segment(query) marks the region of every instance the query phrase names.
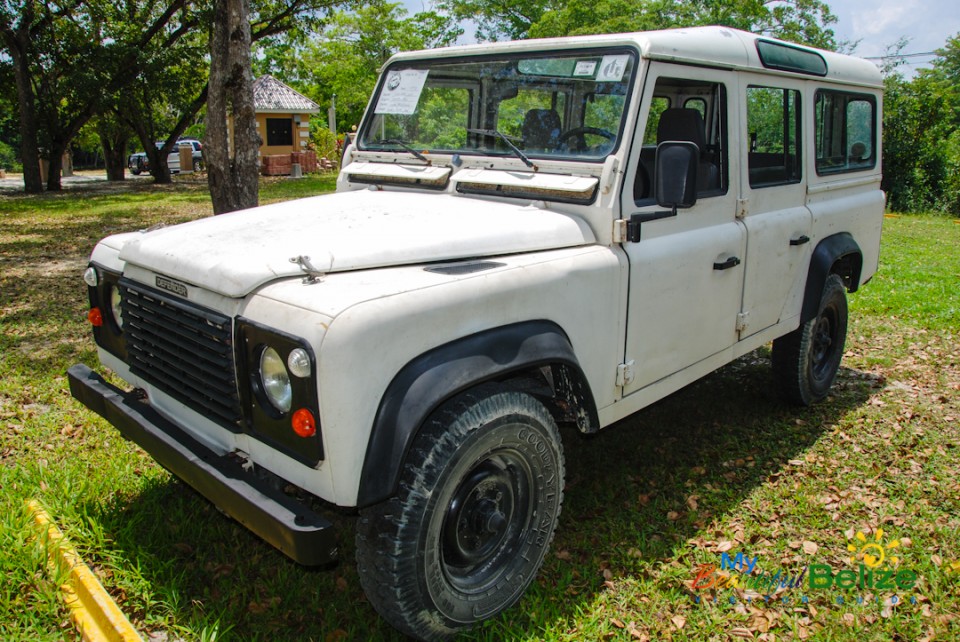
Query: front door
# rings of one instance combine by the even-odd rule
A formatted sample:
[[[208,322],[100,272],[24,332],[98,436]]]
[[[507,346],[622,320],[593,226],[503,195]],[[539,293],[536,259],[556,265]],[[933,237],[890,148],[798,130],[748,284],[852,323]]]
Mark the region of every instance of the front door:
[[[682,140],[696,143],[699,149],[697,204],[691,208],[678,210],[677,215],[642,223],[639,242],[627,242],[623,246],[629,261],[629,297],[624,361],[633,363],[633,380],[624,383],[621,393],[626,396],[734,345],[738,339],[737,322],[741,308],[746,246],[745,228],[736,217],[739,177],[736,165],[731,166],[729,148],[738,135],[738,121],[730,115],[728,100],[737,90],[735,75],[730,72],[653,62],[644,87],[641,121],[647,123],[646,131],[637,131],[630,158],[621,202],[623,219],[634,213],[661,212],[652,195],[657,142]]]

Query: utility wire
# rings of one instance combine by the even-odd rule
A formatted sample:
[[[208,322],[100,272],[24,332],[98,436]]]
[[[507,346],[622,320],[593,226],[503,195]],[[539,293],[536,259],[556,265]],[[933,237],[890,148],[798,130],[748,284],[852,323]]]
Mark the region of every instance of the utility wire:
[[[919,53],[898,54],[894,54],[883,56],[863,57],[867,60],[885,60],[918,57],[938,56],[937,52],[917,52]]]

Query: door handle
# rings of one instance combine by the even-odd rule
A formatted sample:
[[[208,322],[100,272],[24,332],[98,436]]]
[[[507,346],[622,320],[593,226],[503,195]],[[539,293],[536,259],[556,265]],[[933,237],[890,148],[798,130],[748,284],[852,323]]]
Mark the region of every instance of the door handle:
[[[806,235],[802,235],[797,238],[793,239],[789,241],[790,246],[798,246],[803,245],[809,242],[810,238]]]
[[[716,262],[712,265],[714,270],[726,270],[736,266],[740,264],[740,258],[733,256],[722,262]]]

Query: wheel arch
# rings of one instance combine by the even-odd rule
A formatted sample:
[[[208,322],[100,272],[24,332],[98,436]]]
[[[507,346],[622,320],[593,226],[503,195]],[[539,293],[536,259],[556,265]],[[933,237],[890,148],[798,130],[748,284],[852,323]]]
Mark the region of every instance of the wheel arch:
[[[829,274],[836,273],[841,277],[847,290],[852,293],[858,289],[862,269],[863,257],[860,247],[848,232],[841,232],[825,238],[819,242],[812,254],[805,289],[800,322],[804,323],[817,315],[824,285]]]
[[[553,322],[540,320],[523,322],[486,330],[437,347],[411,360],[394,377],[380,400],[363,462],[357,500],[358,508],[385,500],[395,493],[407,452],[425,420],[442,404],[452,397],[485,382],[508,379],[549,367],[552,373],[550,389],[553,401],[547,406],[554,414],[568,416],[584,432],[596,432],[599,428],[599,418],[594,399],[567,335]]]

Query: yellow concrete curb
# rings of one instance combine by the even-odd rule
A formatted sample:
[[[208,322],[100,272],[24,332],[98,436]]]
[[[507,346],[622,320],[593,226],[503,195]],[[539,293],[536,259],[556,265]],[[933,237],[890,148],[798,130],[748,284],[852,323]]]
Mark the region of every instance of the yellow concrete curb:
[[[34,499],[25,503],[28,510],[45,539],[50,568],[54,571],[62,570],[69,573],[67,580],[60,588],[65,602],[71,613],[71,617],[83,640],[87,642],[143,642],[134,628],[91,571],[79,557],[49,516]]]

